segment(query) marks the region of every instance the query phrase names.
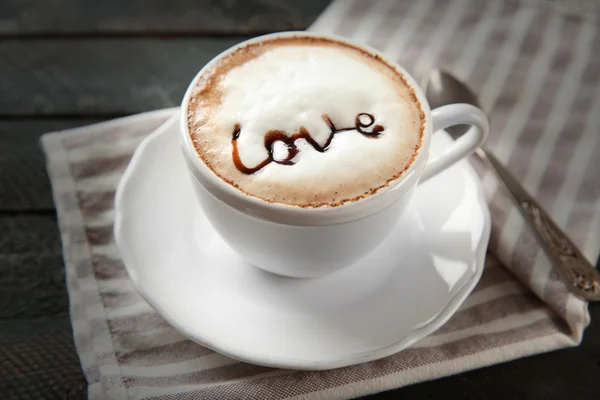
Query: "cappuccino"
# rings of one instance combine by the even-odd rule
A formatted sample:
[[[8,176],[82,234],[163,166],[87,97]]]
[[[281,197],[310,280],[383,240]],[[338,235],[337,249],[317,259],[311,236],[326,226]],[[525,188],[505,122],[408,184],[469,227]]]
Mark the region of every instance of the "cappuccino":
[[[201,73],[190,96],[186,118],[190,136],[200,159],[220,179],[245,194],[269,202],[302,207],[334,207],[370,196],[399,178],[412,164],[422,144],[425,127],[425,114],[412,88],[400,71],[377,56],[349,44],[329,39],[299,36],[277,38],[246,44],[221,58],[210,68]]]

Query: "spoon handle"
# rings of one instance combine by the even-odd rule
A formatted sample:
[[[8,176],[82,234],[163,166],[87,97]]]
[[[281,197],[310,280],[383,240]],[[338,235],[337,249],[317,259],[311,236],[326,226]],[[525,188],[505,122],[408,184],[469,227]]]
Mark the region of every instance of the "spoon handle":
[[[574,294],[588,301],[600,301],[600,276],[594,268],[585,258],[564,232],[556,225],[540,205],[522,186],[507,168],[488,150],[480,147],[476,152],[496,173],[505,184],[513,198],[519,210],[534,231],[535,235],[553,264],[558,269],[563,280],[570,288]]]

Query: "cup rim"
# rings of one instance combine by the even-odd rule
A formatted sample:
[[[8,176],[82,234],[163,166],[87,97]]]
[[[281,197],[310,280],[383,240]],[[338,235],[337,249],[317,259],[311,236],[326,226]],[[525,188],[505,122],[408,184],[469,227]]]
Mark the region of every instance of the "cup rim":
[[[191,81],[182,99],[179,126],[180,143],[188,166],[192,173],[192,178],[197,180],[209,193],[237,210],[271,222],[293,225],[329,225],[347,222],[368,216],[390,205],[407,193],[416,184],[427,161],[432,131],[431,109],[417,81],[401,66],[376,49],[364,44],[359,44],[340,36],[302,31],[287,31],[258,36],[241,42],[221,52],[202,67]],[[337,206],[303,207],[274,202],[268,202],[257,197],[246,194],[221,179],[203,162],[192,141],[187,120],[189,100],[196,85],[202,74],[220,60],[243,46],[263,41],[288,37],[307,37],[328,40],[356,47],[378,57],[399,72],[413,91],[425,116],[422,142],[415,157],[407,169],[397,178],[373,194],[354,201],[349,201]]]

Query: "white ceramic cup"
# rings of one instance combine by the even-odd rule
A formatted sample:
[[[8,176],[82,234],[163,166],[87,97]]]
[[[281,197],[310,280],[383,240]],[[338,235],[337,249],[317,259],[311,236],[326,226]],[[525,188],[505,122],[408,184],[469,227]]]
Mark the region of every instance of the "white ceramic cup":
[[[180,116],[180,141],[198,199],[206,215],[216,230],[229,245],[250,264],[277,274],[293,277],[318,277],[349,265],[371,252],[390,232],[406,207],[417,184],[436,175],[459,160],[469,155],[486,140],[489,130],[488,119],[482,110],[468,104],[453,104],[431,110],[416,81],[402,68],[377,51],[366,46],[357,46],[368,52],[377,55],[395,67],[413,88],[426,115],[424,139],[415,159],[407,171],[387,187],[363,199],[334,207],[304,208],[275,203],[269,203],[243,193],[220,179],[202,161],[196,151],[189,134],[186,115],[192,89],[203,72],[212,68],[216,61],[249,42],[258,42],[279,37],[294,36],[326,38],[344,43],[351,43],[339,37],[302,32],[287,32],[261,36],[240,44],[220,54],[203,68],[192,81],[183,99]],[[470,129],[439,157],[428,161],[432,133],[454,125],[471,125]]]

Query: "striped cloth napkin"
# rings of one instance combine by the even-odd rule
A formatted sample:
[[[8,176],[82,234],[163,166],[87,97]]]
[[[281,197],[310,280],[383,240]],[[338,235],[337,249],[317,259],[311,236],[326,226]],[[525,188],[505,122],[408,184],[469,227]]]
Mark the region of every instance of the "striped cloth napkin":
[[[63,244],[75,342],[89,386],[89,398],[146,398],[154,396],[164,399],[213,398],[278,398],[331,399],[355,397],[538,353],[579,344],[589,319],[587,304],[571,295],[557,277],[518,214],[490,174],[484,171],[483,180],[489,196],[494,226],[485,271],[479,284],[455,316],[439,331],[406,350],[382,360],[330,371],[310,372],[271,369],[238,362],[189,341],[172,328],[139,297],[128,278],[112,238],[113,200],[116,184],[140,141],[175,113],[172,108],[42,137],[52,182]],[[492,132],[489,145],[539,200],[592,261],[597,256],[600,233],[600,185],[595,174],[600,168],[600,40],[597,18],[577,14],[561,2],[451,0],[392,1],[340,0],[333,3],[311,28],[315,31],[332,32],[378,47],[420,78],[433,66],[445,67],[467,82],[479,93],[483,107],[491,114]]]

